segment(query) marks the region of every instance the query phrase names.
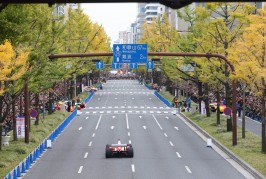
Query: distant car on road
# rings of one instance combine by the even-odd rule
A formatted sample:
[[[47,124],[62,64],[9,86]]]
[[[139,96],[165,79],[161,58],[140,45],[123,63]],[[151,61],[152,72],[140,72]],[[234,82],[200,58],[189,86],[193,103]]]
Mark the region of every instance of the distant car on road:
[[[134,154],[132,145],[130,144],[121,144],[120,139],[117,144],[107,144],[106,146],[105,155],[106,153],[106,158],[119,157],[126,157],[133,158]]]

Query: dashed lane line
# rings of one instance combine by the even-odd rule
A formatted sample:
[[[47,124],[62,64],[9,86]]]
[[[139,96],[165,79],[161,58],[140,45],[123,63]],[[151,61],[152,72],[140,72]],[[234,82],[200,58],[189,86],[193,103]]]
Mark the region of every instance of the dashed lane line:
[[[92,145],[92,141],[91,140],[88,146],[91,146]]]
[[[95,130],[97,130],[100,122],[101,120],[102,114],[101,114],[99,119],[95,128]]]
[[[93,133],[92,137],[95,137],[95,133]]]
[[[185,167],[188,172],[188,173],[192,173],[188,166],[185,166]]]
[[[132,172],[135,172],[135,167],[133,163],[131,166]]]
[[[173,146],[174,146],[172,142],[173,141],[169,141],[170,145]]]
[[[83,166],[80,166],[79,170],[78,171],[79,174],[82,172]]]
[[[163,130],[163,129],[156,118],[154,117],[156,116],[152,115],[158,125],[161,130]]]
[[[129,129],[129,127],[128,116],[126,112],[126,117],[127,129]]]
[[[167,137],[169,136],[165,133],[164,132],[165,137]]]
[[[181,159],[181,156],[177,151],[176,153],[179,159],[180,157]]]
[[[88,156],[88,152],[86,152],[84,156],[84,158],[87,158]]]

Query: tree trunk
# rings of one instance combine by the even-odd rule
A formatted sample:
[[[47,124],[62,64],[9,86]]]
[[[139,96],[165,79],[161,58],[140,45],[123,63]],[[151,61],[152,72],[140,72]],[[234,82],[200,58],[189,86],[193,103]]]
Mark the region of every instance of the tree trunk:
[[[2,130],[3,116],[2,117],[3,109],[3,96],[0,96],[0,137],[1,135],[0,140],[0,152],[2,149],[2,144],[1,146],[2,142]]]
[[[22,97],[24,96],[20,95],[19,104],[19,108],[20,114],[18,115],[22,116],[23,114],[23,108]]]
[[[39,97],[39,93],[36,93],[35,96],[35,109],[37,112],[38,113],[36,117],[35,124],[35,125],[39,125],[39,112],[40,114],[39,105],[39,101],[40,103]]]
[[[25,111],[24,109],[25,117],[25,143],[29,144],[29,125],[30,121],[29,110],[29,96],[28,85],[28,81],[25,81],[26,85],[25,83],[24,94],[25,109],[24,107]]]
[[[49,105],[48,108],[48,114],[52,114],[53,112],[52,106],[53,100],[53,93],[51,92],[49,92],[48,97],[49,95],[48,99],[49,97],[48,102],[49,100],[48,105]]]
[[[242,114],[242,137],[244,140],[245,136],[245,115],[246,109],[245,111],[246,106],[245,102],[246,98],[246,91],[245,93],[246,89],[246,87],[247,86],[243,85],[243,99]]]
[[[217,104],[217,108],[216,112],[217,116],[217,126],[220,125],[220,96],[218,91],[216,91],[216,96]]]
[[[230,87],[228,83],[226,83],[225,86],[225,94],[226,98],[225,96],[226,102],[226,106],[232,108],[232,98],[231,93],[232,95]]]
[[[210,111],[209,104],[209,100],[208,96],[209,88],[207,83],[205,83],[204,86],[204,98],[206,110],[206,116],[209,117],[210,117]]]
[[[266,144],[265,129],[265,123],[266,125],[265,116],[265,99],[264,101],[265,94],[262,99],[262,152],[265,153],[266,153]]]
[[[14,141],[17,141],[17,137],[16,124],[16,110],[15,106],[16,104],[16,100],[14,100],[14,96],[12,94],[12,101],[13,99],[12,106],[12,113],[13,127],[12,125],[13,131],[13,137]]]
[[[198,84],[198,96],[199,96],[198,100],[199,106],[199,110],[198,108],[200,115],[201,113],[201,104],[203,93],[202,87],[203,89],[202,85],[202,82],[199,81]]]

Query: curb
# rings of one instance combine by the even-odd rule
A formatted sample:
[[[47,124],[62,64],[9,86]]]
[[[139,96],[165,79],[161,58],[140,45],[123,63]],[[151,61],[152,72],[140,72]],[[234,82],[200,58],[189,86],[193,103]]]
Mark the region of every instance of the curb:
[[[215,139],[211,136],[204,130],[196,124],[190,119],[183,114],[181,113],[179,113],[183,118],[199,131],[206,137],[209,138],[211,138],[214,144],[225,153],[232,159],[236,162],[253,176],[258,179],[266,179],[266,177],[264,176],[251,166],[247,163],[234,154],[233,152],[228,149]]]

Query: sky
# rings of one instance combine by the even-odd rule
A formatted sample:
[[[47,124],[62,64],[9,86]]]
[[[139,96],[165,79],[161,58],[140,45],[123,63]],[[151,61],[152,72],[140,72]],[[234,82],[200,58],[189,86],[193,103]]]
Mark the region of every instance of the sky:
[[[119,31],[123,31],[130,27],[131,23],[135,22],[136,21],[137,13],[137,3],[88,3],[84,4],[81,4],[81,7],[84,11],[90,18],[93,22],[97,22],[99,24],[103,26],[107,34],[111,39],[111,40],[112,45],[114,41],[118,39],[118,37]]]

